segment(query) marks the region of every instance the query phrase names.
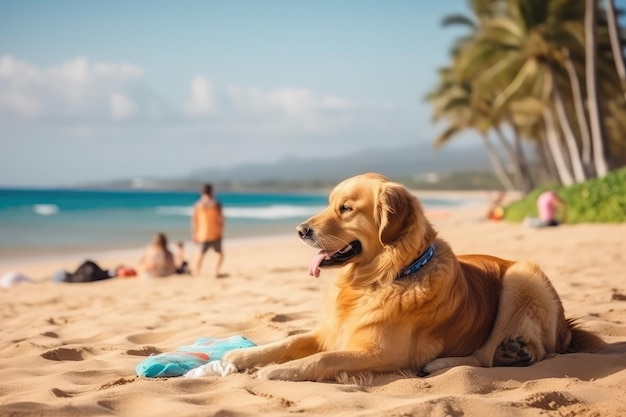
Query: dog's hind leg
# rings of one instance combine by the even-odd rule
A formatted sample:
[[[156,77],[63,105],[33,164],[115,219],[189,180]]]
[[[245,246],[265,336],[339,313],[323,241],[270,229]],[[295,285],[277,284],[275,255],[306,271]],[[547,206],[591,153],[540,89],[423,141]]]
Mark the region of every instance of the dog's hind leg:
[[[505,340],[499,345],[494,354],[493,363],[494,366],[526,366],[530,365],[536,361],[526,342],[520,337],[515,339],[511,338]]]
[[[562,306],[556,292],[543,272],[536,264],[528,262],[518,262],[508,269],[503,278],[503,284],[497,316],[491,334],[486,342],[475,354],[484,366],[527,366],[543,359],[548,355],[557,351],[557,335],[566,324]]]
[[[520,262],[510,267],[504,275],[498,310],[491,333],[485,343],[472,355],[465,357],[456,357],[440,358],[428,363],[423,369],[427,374],[443,368],[464,365],[489,367],[494,366],[527,366],[545,358],[549,354],[557,351],[557,333],[565,324],[563,309],[556,293],[545,275],[538,266],[532,263]]]

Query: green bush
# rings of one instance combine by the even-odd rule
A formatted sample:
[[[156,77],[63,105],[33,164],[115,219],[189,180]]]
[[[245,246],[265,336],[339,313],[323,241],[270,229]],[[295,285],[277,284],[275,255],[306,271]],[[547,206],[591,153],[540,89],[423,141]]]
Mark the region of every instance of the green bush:
[[[540,193],[551,188],[567,203],[567,223],[615,223],[626,222],[626,168],[612,172],[602,179],[593,179],[586,182],[568,187],[541,187],[534,190],[522,199],[512,203],[505,208],[505,220],[513,222],[520,222],[527,216],[537,216],[536,200]]]

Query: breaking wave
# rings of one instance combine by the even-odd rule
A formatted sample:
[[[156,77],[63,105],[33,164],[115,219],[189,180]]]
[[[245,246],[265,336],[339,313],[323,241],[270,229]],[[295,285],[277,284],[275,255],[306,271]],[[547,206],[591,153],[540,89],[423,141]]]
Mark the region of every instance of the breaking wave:
[[[48,216],[57,214],[59,212],[59,208],[57,205],[53,204],[34,204],[32,208],[34,212],[42,216]]]
[[[253,207],[245,207],[237,206],[224,208],[224,214],[226,218],[241,219],[258,219],[273,220],[293,218],[306,217],[310,216],[320,211],[324,207],[318,206],[279,205],[269,205],[271,206]],[[191,216],[192,212],[192,207],[184,206],[164,206],[156,208],[157,213],[161,215],[182,216]]]

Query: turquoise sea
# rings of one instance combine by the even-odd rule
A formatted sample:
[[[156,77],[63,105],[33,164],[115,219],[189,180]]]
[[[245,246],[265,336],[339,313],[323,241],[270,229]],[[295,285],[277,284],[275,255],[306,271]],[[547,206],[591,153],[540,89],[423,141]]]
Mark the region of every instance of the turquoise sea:
[[[0,259],[7,261],[14,257],[33,256],[49,254],[137,248],[149,242],[156,231],[166,232],[171,242],[190,239],[189,224],[191,208],[198,198],[198,193],[178,191],[107,191],[56,189],[0,189]],[[296,226],[325,206],[328,197],[324,194],[276,193],[248,193],[224,192],[216,196],[223,204],[226,221],[225,238],[241,238],[294,233]],[[463,203],[464,201],[421,199],[427,208],[439,208]]]

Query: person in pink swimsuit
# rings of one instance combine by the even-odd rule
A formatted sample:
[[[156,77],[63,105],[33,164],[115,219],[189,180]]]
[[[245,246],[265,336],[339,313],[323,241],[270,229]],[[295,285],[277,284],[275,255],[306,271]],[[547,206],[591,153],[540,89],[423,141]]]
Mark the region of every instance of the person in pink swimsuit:
[[[540,194],[537,200],[537,210],[538,208],[539,219],[544,226],[556,226],[561,223],[557,218],[557,212],[560,207],[565,207],[565,203],[555,192],[548,190]]]

